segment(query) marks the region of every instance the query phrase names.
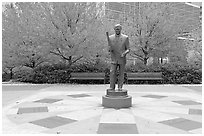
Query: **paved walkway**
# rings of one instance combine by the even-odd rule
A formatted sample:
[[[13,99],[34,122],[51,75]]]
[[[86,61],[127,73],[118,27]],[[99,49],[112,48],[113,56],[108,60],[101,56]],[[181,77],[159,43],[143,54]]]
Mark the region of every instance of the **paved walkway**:
[[[4,105],[2,109],[3,119],[3,133],[11,133],[15,134],[24,133],[31,134],[35,133],[54,134],[138,134],[202,134],[202,93],[195,87],[186,87],[175,85],[125,85],[124,88],[128,90],[128,94],[132,96],[132,107],[122,109],[104,108],[101,104],[102,96],[105,95],[105,91],[108,85],[52,85],[37,88],[29,90],[24,89],[24,91],[32,91],[31,95],[26,95]],[[3,85],[3,93],[7,92],[4,88],[9,85]],[[13,90],[9,90],[11,94]]]

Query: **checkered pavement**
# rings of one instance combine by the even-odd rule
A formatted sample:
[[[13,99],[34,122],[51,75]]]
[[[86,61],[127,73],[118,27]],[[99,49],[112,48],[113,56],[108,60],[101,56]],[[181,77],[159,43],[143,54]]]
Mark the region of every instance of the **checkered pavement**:
[[[109,108],[105,108],[101,105],[104,92],[66,91],[45,91],[21,100],[3,109],[3,133],[34,133],[57,134],[139,134],[187,134],[191,133],[200,134],[202,133],[202,100],[192,97],[188,97],[180,93],[160,92],[144,92],[140,91],[136,92],[130,91],[129,93],[132,97],[132,107],[119,109]]]

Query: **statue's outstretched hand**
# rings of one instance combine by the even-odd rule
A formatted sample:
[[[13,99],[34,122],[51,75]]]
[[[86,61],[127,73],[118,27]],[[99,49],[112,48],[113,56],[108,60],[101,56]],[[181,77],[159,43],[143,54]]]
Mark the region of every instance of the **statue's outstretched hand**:
[[[125,53],[123,53],[122,52],[121,57],[124,57],[125,55]]]

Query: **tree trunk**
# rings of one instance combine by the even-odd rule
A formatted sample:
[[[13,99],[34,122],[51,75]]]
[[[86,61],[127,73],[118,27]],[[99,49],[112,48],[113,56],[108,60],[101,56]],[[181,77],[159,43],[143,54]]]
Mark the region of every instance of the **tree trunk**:
[[[13,79],[13,71],[14,67],[10,68],[9,67],[10,73],[10,80]]]
[[[11,68],[10,73],[10,80],[13,79],[13,72]]]
[[[144,58],[144,64],[147,65],[147,62],[148,58]]]
[[[142,48],[142,50],[144,54],[144,64],[147,65],[147,61],[149,57],[148,58],[149,52],[148,47],[148,43],[147,41],[145,47]]]
[[[149,59],[148,54],[148,52],[146,52],[148,51],[144,52],[144,64],[147,65],[148,57]]]
[[[68,68],[70,68],[72,64],[72,56],[69,56],[68,63]]]

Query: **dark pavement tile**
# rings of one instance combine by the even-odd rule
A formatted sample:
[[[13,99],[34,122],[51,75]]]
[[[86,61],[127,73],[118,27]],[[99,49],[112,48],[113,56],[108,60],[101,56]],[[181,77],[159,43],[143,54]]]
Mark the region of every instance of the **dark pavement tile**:
[[[202,110],[198,109],[189,109],[189,114],[198,115],[202,115]]]
[[[183,100],[179,101],[171,101],[182,105],[201,105],[202,103],[197,102],[189,100]]]
[[[19,108],[17,114],[31,113],[45,112],[48,112],[48,108],[46,107],[28,107],[24,108]]]
[[[30,122],[30,123],[44,127],[49,128],[53,128],[61,126],[67,124],[77,121],[75,120],[74,120],[66,118],[55,116],[53,117],[51,117],[47,118],[34,121]]]
[[[74,98],[85,97],[90,97],[92,95],[82,94],[75,94],[71,95],[66,95]]]
[[[160,122],[159,123],[165,124],[173,127],[187,131],[193,130],[195,129],[202,128],[202,123],[194,121],[181,118],[176,118],[178,119],[174,119]]]
[[[35,101],[33,102],[46,103],[52,103],[57,102],[63,100],[61,99],[52,99],[46,98],[48,99],[43,99]]]
[[[138,132],[136,124],[116,124],[106,123],[103,123],[99,124],[99,127],[97,133],[100,134],[138,134]]]
[[[144,95],[146,96],[141,96],[144,97],[155,98],[160,99],[161,98],[168,97],[166,96],[154,95]]]

